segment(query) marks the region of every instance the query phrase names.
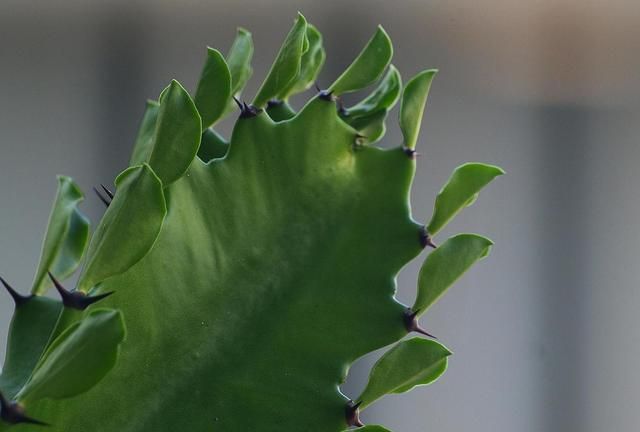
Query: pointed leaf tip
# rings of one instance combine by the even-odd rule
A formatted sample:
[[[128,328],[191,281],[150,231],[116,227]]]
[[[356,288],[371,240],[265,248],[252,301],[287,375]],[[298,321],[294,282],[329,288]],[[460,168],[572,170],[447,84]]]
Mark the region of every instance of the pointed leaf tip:
[[[51,211],[41,252],[41,256],[32,287],[32,294],[43,295],[52,286],[46,275],[49,270],[60,279],[64,279],[72,275],[80,264],[89,243],[89,220],[79,211],[79,205],[84,199],[84,195],[72,178],[64,176],[58,176],[58,188]]]
[[[270,70],[260,88],[252,104],[259,108],[264,108],[269,100],[276,98],[279,94],[286,90],[300,72],[302,58],[308,46],[307,31],[307,22],[303,15],[299,14],[293,27],[288,34],[273,63]]]
[[[493,243],[490,239],[474,234],[460,234],[450,238],[428,255],[420,270],[418,282],[418,294],[413,309],[421,314],[437,301],[458,279],[478,261],[487,256]]]
[[[410,390],[416,386],[430,384],[439,378],[445,371],[447,367],[447,357],[451,355],[450,351],[441,344],[433,340],[413,338],[400,342],[382,356],[372,368],[366,388],[358,399],[362,403],[360,408],[364,408],[385,395],[392,393],[402,393]]]
[[[149,164],[161,180],[165,187],[177,180],[186,172],[197,153],[201,136],[201,118],[195,105],[188,93],[177,80],[173,80],[161,96],[159,110],[154,133],[152,150],[148,160]]]
[[[358,56],[351,64],[336,80],[329,89],[337,96],[362,89],[379,79],[390,62],[393,54],[393,49],[391,40],[385,30],[379,25],[376,32]]]
[[[206,60],[202,70],[200,79],[194,97],[194,102],[202,119],[202,129],[205,130],[221,118],[230,101],[232,94],[232,77],[226,62],[224,58],[220,52],[212,48],[208,48]]]
[[[431,220],[427,226],[428,233],[433,236],[439,232],[452,219],[464,208],[473,203],[480,190],[498,176],[505,174],[504,170],[496,166],[479,163],[467,163],[455,169],[453,173],[438,195],[435,202],[434,211]]]
[[[431,84],[438,70],[433,69],[421,72],[411,79],[406,85],[402,95],[399,118],[400,127],[404,138],[404,146],[411,149],[415,149],[426,104]]]

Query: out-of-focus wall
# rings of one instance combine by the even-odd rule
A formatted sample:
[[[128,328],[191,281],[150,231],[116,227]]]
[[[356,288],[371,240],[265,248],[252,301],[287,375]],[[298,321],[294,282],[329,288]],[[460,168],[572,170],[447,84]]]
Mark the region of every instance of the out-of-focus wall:
[[[146,98],[155,97],[172,77],[193,89],[207,45],[228,49],[236,24],[252,29],[256,43],[255,74],[247,94],[256,89],[299,8],[324,34],[329,59],[319,82],[326,85],[350,62],[380,22],[394,38],[395,62],[406,80],[422,68],[437,67],[441,70],[432,89],[419,146],[422,154],[413,195],[416,219],[427,220],[437,191],[454,167],[469,160],[498,163],[509,173],[495,183],[440,236],[468,230],[488,235],[497,243],[490,257],[466,276],[424,319],[424,325],[455,351],[448,373],[438,383],[405,395],[389,396],[366,411],[364,420],[383,423],[397,432],[469,430],[535,432],[634,430],[640,425],[640,411],[633,408],[640,378],[634,363],[639,354],[640,321],[635,310],[640,301],[638,257],[640,202],[636,165],[640,158],[640,74],[640,4],[632,1],[595,2],[573,1],[334,1],[182,1],[92,2],[69,0],[50,2],[3,0],[0,9],[0,273],[21,290],[29,289],[58,172],[74,176],[87,192],[93,184],[109,182],[125,165]],[[354,395],[362,386],[375,354],[357,362],[343,391]],[[415,294],[415,278],[420,262],[416,259],[399,278],[399,298],[409,303]],[[0,330],[7,327],[12,309],[9,298],[0,294]],[[103,209],[89,193],[84,210],[96,221]],[[399,130],[392,124],[385,139],[400,143]]]

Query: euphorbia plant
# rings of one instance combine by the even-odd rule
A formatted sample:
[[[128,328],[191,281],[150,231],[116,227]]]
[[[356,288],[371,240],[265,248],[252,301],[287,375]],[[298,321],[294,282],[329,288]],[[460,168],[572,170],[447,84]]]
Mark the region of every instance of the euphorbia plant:
[[[198,87],[191,95],[175,80],[146,108],[129,167],[115,179],[115,192],[104,186],[96,190],[108,208],[93,234],[78,207],[84,196],[72,179],[61,176],[31,294],[2,281],[16,304],[0,386],[0,430],[34,431],[46,423],[64,432],[219,431],[289,431],[338,432],[354,426],[370,432],[386,430],[380,426],[363,426],[358,414],[379,398],[433,382],[445,371],[450,351],[421,328],[417,320],[473,263],[487,255],[492,242],[476,234],[458,234],[436,246],[434,238],[455,214],[473,202],[481,188],[503,172],[490,164],[470,163],[457,168],[436,199],[433,216],[426,226],[412,219],[408,197],[415,170],[418,133],[434,70],[422,71],[402,87],[399,71],[391,65],[392,45],[385,31],[380,27],[359,56],[327,89],[319,89],[298,113],[288,102],[290,97],[313,86],[326,57],[320,33],[299,14],[252,104],[241,102],[240,92],[251,75],[252,40],[249,32],[240,29],[227,56],[209,48]],[[361,395],[344,395],[339,388],[351,364],[360,356],[386,346],[391,346],[372,369],[368,384]],[[411,307],[394,299],[397,272],[426,248],[431,249],[420,271],[417,298]],[[376,145],[385,133],[385,119],[398,99],[402,144],[387,150]],[[236,110],[239,114],[229,142],[214,130],[216,123]],[[341,96],[379,82],[373,91],[355,106],[342,106]],[[78,282],[72,289],[64,283],[80,267]],[[59,300],[44,296],[52,286],[59,292]]]

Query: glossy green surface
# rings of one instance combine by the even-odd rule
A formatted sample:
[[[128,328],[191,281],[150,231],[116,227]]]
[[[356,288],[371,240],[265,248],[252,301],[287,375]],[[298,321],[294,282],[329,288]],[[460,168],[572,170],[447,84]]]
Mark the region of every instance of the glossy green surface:
[[[420,270],[418,282],[418,294],[412,310],[423,313],[433,304],[477,261],[487,256],[493,243],[487,238],[473,234],[459,234],[448,239],[427,257]]]
[[[465,207],[471,205],[475,201],[480,190],[497,177],[506,173],[500,168],[495,166],[479,163],[467,163],[455,169],[453,173],[436,198],[433,215],[427,227],[427,231],[432,235],[436,234],[459,212]]]
[[[349,398],[338,390],[351,364],[364,354],[395,343],[407,336],[407,315],[413,311],[395,300],[396,275],[424,246],[424,227],[412,220],[409,197],[416,161],[401,143],[388,151],[369,145],[384,132],[384,119],[400,94],[401,78],[393,66],[373,93],[353,108],[347,121],[335,97],[318,93],[297,114],[288,103],[270,104],[266,111],[245,107],[228,142],[208,125],[221,119],[251,73],[251,34],[240,29],[226,60],[229,74],[211,73],[226,61],[212,50],[193,99],[176,80],[162,92],[158,102],[149,102],[133,151],[132,166],[117,177],[114,198],[92,238],[78,283],[79,295],[115,294],[82,312],[36,295],[18,307],[14,317],[4,372],[0,377],[0,392],[12,399],[18,392],[29,416],[52,424],[53,432],[158,432],[261,431],[340,432],[348,426],[345,411]],[[447,350],[438,343],[420,338],[397,343],[376,365],[362,399],[368,404],[387,393],[404,391],[437,378],[446,365]],[[325,59],[320,34],[299,15],[255,101],[262,108],[273,98],[284,98],[309,86]],[[391,42],[381,28],[360,55],[331,88],[336,95],[361,88],[381,77],[391,60]],[[405,93],[400,124],[416,138],[426,97],[422,87]],[[435,275],[444,274],[440,267],[478,254],[462,245],[452,259],[449,247],[429,259]],[[12,426],[0,420],[0,431],[35,432],[37,426]],[[78,241],[76,230],[68,230],[61,242]],[[440,286],[432,282],[423,284],[429,293]],[[383,427],[373,426],[358,430],[381,432]],[[361,131],[372,134],[363,143]]]
[[[452,353],[445,347],[436,341],[418,338],[412,338],[400,342],[382,356],[373,367],[366,387],[358,399],[363,409],[378,399],[389,393],[402,393],[410,390],[416,386],[429,384],[433,382],[444,373],[447,367],[447,359]]]

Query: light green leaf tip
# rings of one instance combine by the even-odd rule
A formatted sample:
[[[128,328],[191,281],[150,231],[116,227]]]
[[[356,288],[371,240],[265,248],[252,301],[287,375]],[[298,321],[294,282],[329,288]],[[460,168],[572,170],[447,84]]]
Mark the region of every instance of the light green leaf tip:
[[[85,392],[97,384],[115,365],[119,350],[119,346],[125,337],[125,328],[123,319],[119,311],[108,309],[96,309],[91,312],[82,320],[74,324],[57,337],[51,344],[36,367],[30,379],[24,387],[18,394],[17,399],[22,402],[33,402],[44,398],[61,399],[71,397]]]
[[[465,273],[476,262],[489,254],[493,242],[487,238],[474,234],[460,234],[450,238],[428,255],[420,270],[418,282],[418,294],[413,309],[421,314],[439,299],[449,287]]]
[[[308,48],[302,57],[300,70],[296,78],[293,79],[290,84],[277,95],[277,99],[286,101],[290,97],[296,94],[304,91],[311,87],[315,82],[318,75],[325,61],[326,54],[322,44],[323,42],[321,33],[312,25],[308,23],[306,32],[307,31]]]
[[[153,149],[154,137],[160,104],[154,100],[149,100],[146,105],[145,112],[135,141],[132,155],[129,166],[139,165],[149,160],[150,155]]]
[[[498,176],[505,174],[504,170],[496,166],[479,163],[466,163],[455,169],[453,173],[436,198],[433,215],[427,227],[427,231],[432,236],[436,234],[460,211],[474,202],[477,195],[481,189]]]
[[[438,71],[433,69],[421,72],[411,79],[407,84],[403,92],[400,108],[399,120],[400,126],[404,139],[404,146],[410,149],[415,149],[421,125],[424,110],[432,81]]]
[[[224,58],[220,52],[212,48],[207,48],[207,56],[194,97],[194,102],[202,119],[202,126],[203,130],[214,124],[219,119],[220,119],[231,100],[232,92],[232,77],[226,62]]]
[[[276,97],[289,86],[289,85],[299,74],[301,67],[301,61],[306,48],[308,50],[307,29],[307,22],[303,15],[298,12],[298,16],[292,28],[286,38],[266,78],[258,91],[253,103],[256,107],[263,108],[269,100]]]
[[[42,248],[40,260],[32,288],[32,294],[43,295],[51,285],[46,273],[50,271],[58,279],[62,280],[70,276],[78,267],[88,244],[89,234],[89,221],[80,211],[78,207],[84,198],[83,193],[70,177],[58,176],[58,191],[49,217],[48,226]]]
[[[232,80],[232,93],[236,96],[242,89],[251,76],[253,72],[251,65],[254,49],[252,37],[250,32],[242,28],[238,28],[236,36],[232,45],[227,55],[226,61],[229,69]]]
[[[173,80],[161,98],[154,138],[154,144],[149,160],[149,164],[160,179],[164,187],[172,183],[182,176],[187,170],[197,153],[201,137],[201,119],[197,109],[188,93],[177,81]]]
[[[382,356],[372,368],[366,388],[358,399],[361,404],[359,408],[363,409],[386,394],[406,392],[419,385],[426,385],[432,383],[445,372],[447,365],[447,357],[451,355],[450,351],[441,344],[433,340],[418,338],[412,338],[400,342]]]
[[[339,95],[359,90],[369,85],[378,80],[390,62],[393,54],[392,42],[384,29],[379,25],[377,31],[358,56],[352,63],[337,79],[329,88],[335,95]]]
[[[121,173],[116,180],[116,191],[115,196],[104,216],[101,224],[92,239],[89,248],[87,262],[79,281],[79,290],[87,292],[99,283],[110,277],[123,273],[145,256],[152,247],[161,229],[167,210],[161,182],[148,164],[130,168]]]

